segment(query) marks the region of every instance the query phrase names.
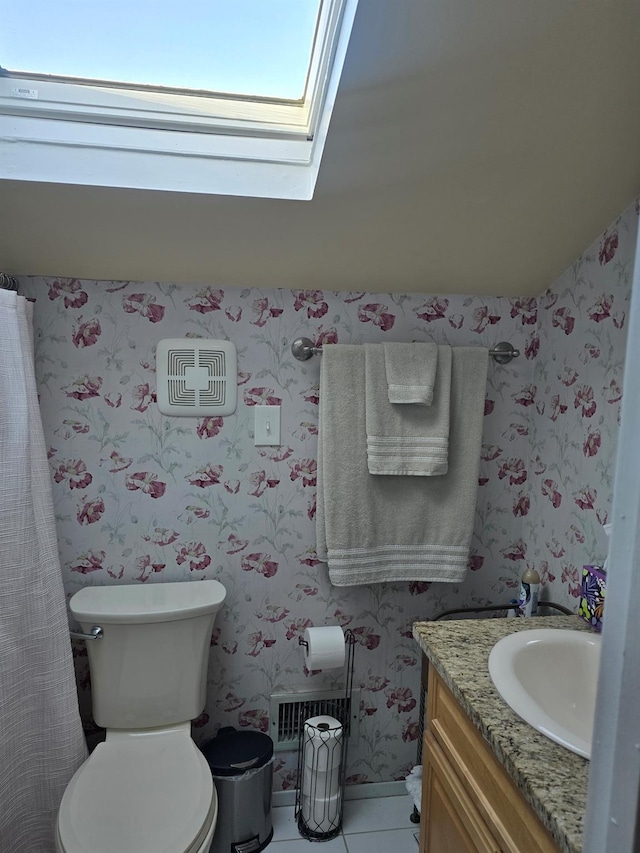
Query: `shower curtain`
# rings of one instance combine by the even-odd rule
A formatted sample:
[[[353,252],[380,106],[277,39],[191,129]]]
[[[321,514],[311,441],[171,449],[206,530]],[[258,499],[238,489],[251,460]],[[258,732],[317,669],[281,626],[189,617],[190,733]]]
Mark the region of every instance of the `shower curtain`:
[[[73,773],[87,756],[79,714],[63,588],[56,539],[49,470],[35,383],[33,352],[32,306],[25,298],[0,289],[0,851],[8,853],[53,853],[56,815],[62,794]]]

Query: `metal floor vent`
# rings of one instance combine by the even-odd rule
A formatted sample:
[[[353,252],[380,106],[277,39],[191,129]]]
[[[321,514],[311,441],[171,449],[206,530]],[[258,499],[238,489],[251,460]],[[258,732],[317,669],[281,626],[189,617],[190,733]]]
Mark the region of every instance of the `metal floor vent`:
[[[163,414],[184,416],[229,415],[235,411],[237,400],[237,354],[235,345],[228,340],[187,339],[166,339],[158,342],[156,350],[157,385],[157,400],[159,409]]]
[[[274,751],[294,750],[298,748],[298,740],[304,721],[314,716],[325,715],[332,716],[342,721],[350,718],[350,745],[357,743],[359,732],[360,689],[352,689],[350,700],[346,699],[344,690],[322,691],[304,691],[273,694],[270,698],[270,735],[274,743]]]

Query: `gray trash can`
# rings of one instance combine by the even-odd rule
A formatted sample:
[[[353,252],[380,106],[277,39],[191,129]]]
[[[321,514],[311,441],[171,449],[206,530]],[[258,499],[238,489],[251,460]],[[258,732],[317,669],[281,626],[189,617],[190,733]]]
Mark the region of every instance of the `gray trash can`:
[[[271,808],[273,773],[273,742],[269,736],[255,731],[237,731],[231,727],[221,729],[217,737],[204,746],[202,750],[210,766],[218,796],[218,812],[217,823],[210,851],[214,853],[256,853],[263,850],[271,841],[273,834]]]

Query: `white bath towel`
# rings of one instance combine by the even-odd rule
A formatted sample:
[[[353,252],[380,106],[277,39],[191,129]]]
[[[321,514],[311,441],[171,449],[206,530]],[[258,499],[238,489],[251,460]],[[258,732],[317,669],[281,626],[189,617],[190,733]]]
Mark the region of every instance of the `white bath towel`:
[[[389,402],[387,381],[385,375],[386,345],[366,344],[365,349],[365,378],[367,453],[368,469],[372,475],[437,476],[447,474],[448,466],[452,348],[448,346],[435,347],[437,367],[432,405],[397,405]]]
[[[392,343],[383,344],[388,401],[392,404],[415,404],[427,406],[432,405],[438,358],[438,346],[434,343]]]
[[[370,475],[367,469],[364,390],[365,378],[365,347],[341,345],[325,347],[321,370],[317,518],[317,551],[319,558],[328,563],[331,582],[338,586],[404,581],[461,582],[465,576],[474,519],[483,417],[488,351],[483,348],[456,348],[452,350],[452,378],[449,469],[446,475],[438,477],[381,477]]]

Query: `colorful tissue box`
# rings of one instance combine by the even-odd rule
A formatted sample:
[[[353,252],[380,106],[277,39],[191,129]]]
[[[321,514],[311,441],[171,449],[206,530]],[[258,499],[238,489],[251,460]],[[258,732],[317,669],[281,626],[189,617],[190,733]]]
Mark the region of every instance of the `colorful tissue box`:
[[[600,566],[584,566],[581,584],[581,596],[578,614],[596,631],[600,632],[602,627],[606,582],[606,574]]]

